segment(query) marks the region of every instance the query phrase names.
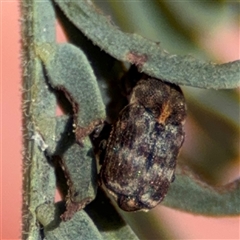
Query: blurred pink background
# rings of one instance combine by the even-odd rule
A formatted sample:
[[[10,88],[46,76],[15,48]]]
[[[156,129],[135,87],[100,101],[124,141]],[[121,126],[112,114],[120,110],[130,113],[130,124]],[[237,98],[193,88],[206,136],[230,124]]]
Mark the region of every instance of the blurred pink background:
[[[0,153],[1,159],[0,163],[1,195],[0,199],[1,203],[0,214],[1,214],[0,223],[0,233],[1,239],[20,239],[21,233],[21,184],[22,180],[21,171],[21,164],[22,160],[21,151],[21,91],[20,56],[20,40],[19,5],[18,1],[6,1],[2,0],[0,4],[0,34],[1,39],[0,46],[0,84],[0,105],[1,109],[0,114]],[[200,216],[196,216],[174,210],[162,206],[158,206],[158,213],[162,219],[165,219],[166,227],[177,234],[174,234],[182,239],[240,239],[240,217],[213,218]],[[208,40],[203,39],[202,44],[207,48],[214,52],[217,56],[225,61],[235,60],[240,58],[239,44],[240,42],[239,28],[227,25]],[[226,49],[226,42],[229,44]]]

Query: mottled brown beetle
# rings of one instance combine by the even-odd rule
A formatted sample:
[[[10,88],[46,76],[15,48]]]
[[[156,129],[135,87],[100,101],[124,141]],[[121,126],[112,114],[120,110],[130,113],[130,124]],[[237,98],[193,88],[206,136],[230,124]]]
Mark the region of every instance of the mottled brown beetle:
[[[185,100],[181,90],[178,86],[149,77],[148,79],[141,79],[133,89],[131,94],[129,104],[120,113],[117,122],[113,125],[107,145],[106,152],[102,167],[100,173],[101,182],[105,185],[110,194],[115,198],[120,208],[126,211],[148,210],[154,207],[163,200],[168,190],[170,184],[173,180],[177,157],[184,140],[184,133],[183,126],[186,115],[186,109]]]

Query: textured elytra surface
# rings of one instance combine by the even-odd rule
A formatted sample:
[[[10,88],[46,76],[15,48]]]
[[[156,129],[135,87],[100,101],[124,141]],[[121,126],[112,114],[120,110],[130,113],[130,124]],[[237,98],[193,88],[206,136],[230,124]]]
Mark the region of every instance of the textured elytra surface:
[[[162,201],[168,190],[170,184],[174,178],[174,173],[176,165],[176,159],[184,140],[183,122],[186,116],[186,107],[184,98],[180,88],[174,85],[165,83],[157,79],[141,79],[134,89],[131,96],[129,105],[122,110],[117,121],[113,126],[107,145],[106,154],[100,174],[101,179],[109,191],[115,198],[122,209],[127,211],[146,210],[153,208]]]

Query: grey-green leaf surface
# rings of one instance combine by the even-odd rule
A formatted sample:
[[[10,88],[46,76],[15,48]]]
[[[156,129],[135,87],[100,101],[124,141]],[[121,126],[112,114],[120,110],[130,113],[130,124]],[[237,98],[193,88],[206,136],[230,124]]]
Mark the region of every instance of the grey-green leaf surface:
[[[164,200],[163,204],[170,207],[187,211],[192,213],[201,214],[212,216],[216,216],[236,215],[240,214],[240,179],[221,187],[212,187],[207,184],[203,182],[190,171],[185,167],[177,167],[177,169],[175,182],[170,186],[170,189],[165,199]]]
[[[186,56],[172,55],[163,50],[159,44],[150,41],[138,35],[123,33],[114,26],[109,19],[100,13],[96,8],[91,1],[63,1],[55,0],[55,1],[71,21],[91,40],[102,49],[117,59],[123,61],[127,61],[138,66],[140,70],[154,77],[177,84],[202,88],[225,89],[238,87],[240,84],[240,61],[236,61],[223,64],[207,63],[209,62],[200,61],[190,56]]]
[[[57,138],[58,142],[56,149],[53,155],[56,158],[55,163],[56,166],[60,165],[62,172],[63,177],[58,178],[59,183],[62,185],[61,192],[65,199],[66,203],[66,210],[62,216],[62,219],[71,219],[75,212],[80,210],[84,208],[86,204],[90,202],[94,199],[96,195],[97,183],[97,175],[96,160],[94,154],[92,145],[90,140],[88,136],[82,139],[81,144],[76,143],[75,135],[72,131],[72,119],[66,119],[66,117],[58,117],[57,120],[56,133],[59,137]],[[57,174],[60,174],[59,170]]]
[[[65,222],[60,220],[60,216],[64,207],[64,202],[59,202],[55,204],[43,204],[39,206],[37,210],[37,214],[44,228],[44,232],[46,240],[73,240],[77,239],[82,240],[101,240],[103,239],[101,235],[95,225],[89,217],[84,211],[80,211],[75,214],[70,220]]]
[[[70,44],[49,44],[39,44],[36,49],[39,56],[43,62],[48,74],[50,84],[55,88],[63,91],[73,106],[76,129],[76,136],[79,141],[81,141],[81,137],[84,137],[91,133],[106,117],[105,110],[105,106],[102,101],[101,94],[96,81],[96,78],[90,65],[84,53],[78,48]]]
[[[36,217],[35,211],[38,206],[46,201],[53,202],[55,191],[55,176],[53,167],[48,164],[44,152],[47,147],[51,149],[55,147],[55,143],[54,139],[55,133],[55,117],[56,99],[54,94],[50,93],[45,81],[45,77],[42,70],[41,61],[36,56],[34,45],[39,42],[51,42],[55,41],[55,30],[54,32],[55,14],[51,1],[43,2],[26,0],[21,2],[22,19],[22,26],[21,30],[22,38],[22,57],[23,97],[23,133],[24,137],[23,168],[23,207],[22,211],[23,217],[23,224],[22,239],[40,239],[39,223]]]

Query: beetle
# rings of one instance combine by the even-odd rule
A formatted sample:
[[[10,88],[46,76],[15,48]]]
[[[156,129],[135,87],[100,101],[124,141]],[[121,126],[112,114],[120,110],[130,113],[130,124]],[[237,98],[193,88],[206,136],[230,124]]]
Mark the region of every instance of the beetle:
[[[149,77],[142,78],[133,89],[130,97],[129,104],[120,111],[117,121],[113,125],[107,143],[105,155],[100,172],[100,180],[117,202],[120,208],[126,211],[148,210],[153,208],[163,200],[169,188],[170,184],[174,179],[174,174],[176,166],[176,160],[180,149],[184,141],[185,135],[183,128],[186,116],[186,106],[184,97],[180,88],[176,85],[164,82],[158,79]]]

